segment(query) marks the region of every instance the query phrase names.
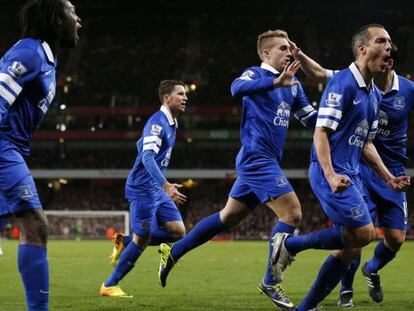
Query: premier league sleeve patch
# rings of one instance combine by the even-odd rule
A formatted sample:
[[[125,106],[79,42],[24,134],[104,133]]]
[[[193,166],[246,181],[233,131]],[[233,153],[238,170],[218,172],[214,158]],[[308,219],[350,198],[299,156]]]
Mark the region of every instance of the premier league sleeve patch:
[[[162,127],[162,126],[156,124],[152,124],[151,127],[150,133],[151,135],[155,135],[160,136],[161,133],[163,128]]]
[[[9,73],[12,77],[16,79],[20,79],[28,70],[22,63],[18,61],[14,61],[7,69]]]
[[[329,93],[325,102],[328,107],[336,107],[340,106],[343,95],[334,92],[330,92],[332,93]]]
[[[244,80],[253,80],[253,79],[255,75],[255,73],[251,70],[246,70],[239,78],[239,79]]]

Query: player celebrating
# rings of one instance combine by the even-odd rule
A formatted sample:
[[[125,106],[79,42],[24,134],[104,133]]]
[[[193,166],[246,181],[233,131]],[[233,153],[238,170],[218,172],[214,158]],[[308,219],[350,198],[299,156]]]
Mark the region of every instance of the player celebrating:
[[[396,46],[392,44],[390,55],[385,71],[376,75],[374,79],[375,84],[383,94],[380,105],[378,131],[373,142],[383,162],[395,176],[405,175],[404,166],[406,162],[406,143],[409,112],[414,108],[414,84],[405,78],[397,75],[393,69],[398,58],[398,51]],[[368,282],[369,294],[376,303],[383,300],[383,292],[378,271],[395,257],[405,239],[405,235],[407,223],[407,201],[405,192],[396,192],[389,189],[374,171],[363,162],[361,162],[360,173],[368,206],[370,210],[372,219],[377,218],[378,225],[384,228],[384,240],[377,245],[374,255],[365,265],[362,270]],[[330,79],[335,72],[327,70],[311,59],[291,42],[292,53],[301,63],[303,70],[312,78],[322,82]],[[353,280],[361,259],[360,253],[351,265],[342,281],[338,306],[345,307],[352,307],[353,287]]]
[[[411,184],[408,176],[395,177],[384,165],[372,142],[377,129],[380,94],[372,83],[372,77],[385,70],[390,49],[390,37],[382,25],[370,24],[359,29],[353,37],[352,46],[356,60],[348,68],[338,72],[328,84],[321,99],[314,139],[309,175],[312,188],[326,214],[335,223],[335,227],[306,235],[295,237],[284,234],[278,234],[274,237],[275,247],[273,257],[275,277],[281,277],[282,272],[293,259],[294,254],[309,248],[330,249],[342,249],[331,254],[324,263],[312,288],[299,307],[299,311],[312,309],[327,296],[346,272],[356,253],[374,239],[374,230],[367,205],[363,196],[362,183],[359,177],[359,163],[362,153],[365,160],[392,189],[400,191]]]
[[[234,80],[231,87],[232,95],[241,97],[243,105],[243,116],[241,124],[241,136],[242,146],[236,159],[236,166],[238,177],[234,184],[225,207],[221,211],[207,217],[200,221],[187,236],[172,246],[161,244],[161,260],[159,274],[161,286],[165,287],[168,274],[179,258],[189,251],[209,240],[220,232],[235,226],[259,204],[264,204],[268,207],[278,216],[279,220],[273,229],[272,236],[277,232],[284,232],[293,233],[296,225],[301,221],[301,207],[298,199],[282,170],[280,164],[291,112],[305,125],[314,126],[316,119],[316,112],[309,103],[299,82],[294,76],[299,68],[299,62],[290,63],[291,53],[289,49],[288,36],[286,32],[281,30],[274,30],[258,35],[257,50],[262,62],[261,67],[251,67],[244,71],[241,76]],[[294,307],[282,288],[272,276],[269,264],[265,276],[259,287],[260,291],[267,295],[276,306],[287,308]],[[270,255],[272,252],[272,244],[270,244]]]
[[[131,225],[133,234],[130,242],[125,241],[119,242],[127,246],[121,248],[117,246],[120,257],[115,259],[116,267],[106,282],[101,285],[100,296],[132,298],[132,296],[123,292],[118,283],[132,268],[151,240],[166,242],[175,241],[185,235],[185,228],[180,214],[174,202],[182,205],[186,200],[186,196],[177,190],[183,185],[169,183],[163,175],[169,163],[176,135],[177,123],[176,116],[185,111],[187,100],[184,84],[180,81],[172,80],[165,80],[160,83],[158,91],[160,100],[162,104],[161,109],[150,117],[144,128],[142,136],[137,143],[138,155],[133,168],[129,175],[126,183],[125,194],[130,203]]]
[[[31,137],[50,106],[55,95],[56,85],[56,60],[55,55],[63,48],[73,48],[79,43],[78,31],[81,26],[80,19],[75,12],[75,8],[68,0],[30,0],[25,4],[20,13],[23,30],[22,37],[3,57],[0,62],[0,223],[5,223],[3,218],[7,217],[19,226],[21,234],[18,251],[18,266],[25,289],[27,306],[29,311],[41,311],[48,310],[49,292],[49,274],[46,248],[47,244],[48,226],[46,217],[40,203],[33,178],[23,158],[29,155]]]

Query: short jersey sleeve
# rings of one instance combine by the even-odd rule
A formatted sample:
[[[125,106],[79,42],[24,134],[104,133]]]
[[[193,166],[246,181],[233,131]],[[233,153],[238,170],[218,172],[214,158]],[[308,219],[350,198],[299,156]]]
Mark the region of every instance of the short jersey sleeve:
[[[157,118],[150,118],[146,124],[144,128],[142,136],[143,140],[143,151],[150,150],[154,151],[157,155],[159,153],[162,142],[162,138],[164,134],[164,130],[161,121],[156,119]]]
[[[8,51],[4,57],[0,60],[0,99],[7,102],[10,106],[13,104],[16,98],[21,92],[25,83],[35,78],[41,70],[41,59],[38,53],[34,49],[26,48],[21,48],[17,46]]]
[[[328,84],[325,89],[321,98],[318,114],[316,125],[316,127],[323,127],[328,128],[332,130],[336,130],[342,117],[350,98],[349,87],[347,83],[338,79],[337,74]]]

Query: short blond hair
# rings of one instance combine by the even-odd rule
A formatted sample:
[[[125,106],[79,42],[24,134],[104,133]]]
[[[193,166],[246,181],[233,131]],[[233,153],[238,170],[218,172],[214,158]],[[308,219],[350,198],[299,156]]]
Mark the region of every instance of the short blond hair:
[[[259,35],[257,41],[257,52],[261,60],[262,58],[262,54],[263,50],[272,48],[272,41],[268,39],[270,39],[275,37],[286,38],[288,41],[289,39],[287,32],[283,30],[278,29],[276,30],[269,30]]]

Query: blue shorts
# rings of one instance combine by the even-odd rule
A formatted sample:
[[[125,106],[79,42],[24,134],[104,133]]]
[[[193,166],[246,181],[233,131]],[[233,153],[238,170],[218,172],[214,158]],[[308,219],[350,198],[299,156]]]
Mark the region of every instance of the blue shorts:
[[[271,166],[273,167],[260,168],[256,170],[244,171],[238,171],[239,175],[234,184],[229,194],[229,197],[237,199],[246,204],[249,208],[253,208],[261,203],[265,203],[271,199],[279,197],[282,195],[294,191],[287,178],[279,166]]]
[[[18,212],[28,209],[42,208],[37,192],[34,181],[25,161],[15,145],[5,140],[0,140],[0,216],[2,216]]]
[[[373,220],[376,226],[406,231],[407,227],[407,207],[406,192],[397,192],[391,189],[382,178],[377,175],[371,168],[366,165],[361,163],[360,170],[360,176],[364,185],[364,190],[367,197],[367,203]],[[395,176],[401,176],[405,175],[405,171],[403,167],[389,170]]]
[[[365,200],[362,183],[358,176],[349,176],[351,184],[345,191],[338,193],[333,193],[318,162],[311,162],[309,170],[309,178],[312,189],[319,201],[325,213],[334,223],[336,225],[352,228],[358,228],[371,223],[371,217]]]
[[[129,200],[130,204],[131,231],[137,235],[142,237],[146,237],[150,236],[151,231],[163,226],[166,222],[177,221],[183,222],[180,212],[174,203],[162,189],[155,191],[139,191],[135,199]]]

